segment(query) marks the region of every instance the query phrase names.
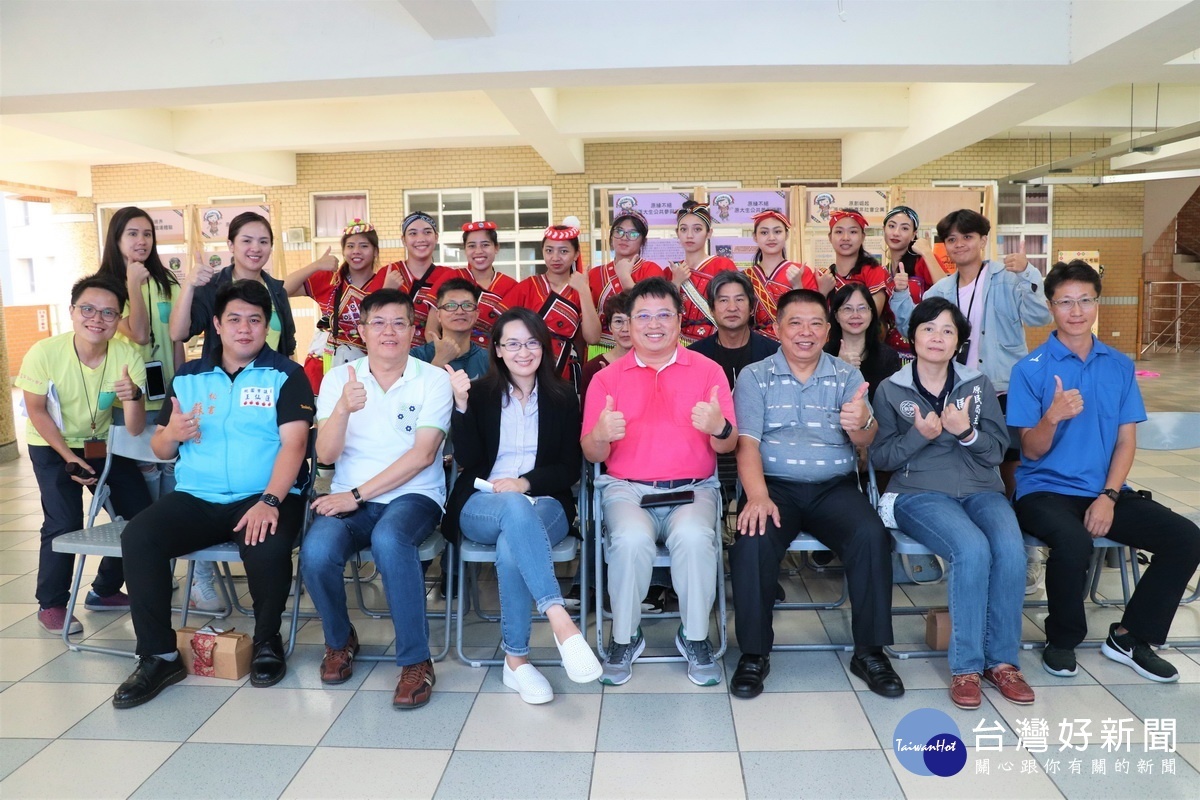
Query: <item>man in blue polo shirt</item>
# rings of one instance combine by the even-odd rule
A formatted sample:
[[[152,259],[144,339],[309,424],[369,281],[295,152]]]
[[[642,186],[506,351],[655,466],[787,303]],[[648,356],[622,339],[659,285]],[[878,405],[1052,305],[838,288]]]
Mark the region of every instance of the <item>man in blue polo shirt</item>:
[[[304,507],[299,487],[304,481],[308,435],[315,409],[311,388],[300,366],[265,345],[273,305],[267,289],[256,281],[234,281],[216,291],[213,324],[219,340],[212,353],[182,366],[173,379],[150,445],[161,460],[178,456],[176,489],[133,518],[122,532],[122,545],[139,665],[114,694],[113,706],[126,709],[152,700],[162,689],[186,677],[171,622],[171,559],[223,542],[235,541],[239,546],[253,603],[254,633],[250,678],[253,686],[272,686],[287,674],[280,629],[292,576],[292,548],[303,521]]]
[[[1200,531],[1194,523],[1124,486],[1136,449],[1136,423],[1147,419],[1131,359],[1099,342],[1091,331],[1096,319],[1101,283],[1098,273],[1083,261],[1056,264],[1046,278],[1045,289],[1057,327],[1047,342],[1014,367],[1009,387],[1008,424],[1020,430],[1021,464],[1017,472],[1017,513],[1022,529],[1050,546],[1045,576],[1049,611],[1046,621],[1047,646],[1043,652],[1044,669],[1055,676],[1074,676],[1077,671],[1074,649],[1088,634],[1083,602],[1094,538],[1102,537],[1154,553],[1153,560],[1142,576],[1120,622],[1112,624],[1100,652],[1152,681],[1178,681],[1178,670],[1149,646],[1164,643],[1183,593],[1200,560]]]

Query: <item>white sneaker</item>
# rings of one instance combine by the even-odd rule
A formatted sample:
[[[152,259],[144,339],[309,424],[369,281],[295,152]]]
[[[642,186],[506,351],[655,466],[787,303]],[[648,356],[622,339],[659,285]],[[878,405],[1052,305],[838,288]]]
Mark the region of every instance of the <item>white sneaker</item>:
[[[513,671],[505,660],[503,667],[502,679],[505,686],[518,692],[523,701],[530,704],[542,704],[550,702],[554,697],[553,689],[547,680],[536,667],[528,663],[520,665]]]
[[[596,680],[601,677],[602,667],[594,652],[581,634],[573,634],[566,641],[559,643],[555,637],[555,643],[559,651],[563,666],[569,679],[576,683],[588,683]]]
[[[1031,558],[1027,563],[1027,568],[1025,594],[1027,596],[1035,594],[1043,588],[1045,579],[1045,570],[1043,562],[1039,559]]]
[[[223,613],[227,610],[224,602],[214,585],[214,579],[210,577],[205,580],[196,575],[191,589],[189,603],[189,608],[207,613]]]

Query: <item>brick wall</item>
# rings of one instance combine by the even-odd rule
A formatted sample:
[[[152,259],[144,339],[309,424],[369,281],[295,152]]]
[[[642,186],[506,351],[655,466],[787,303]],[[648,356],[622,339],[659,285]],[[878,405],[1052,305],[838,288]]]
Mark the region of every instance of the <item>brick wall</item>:
[[[287,227],[312,228],[309,193],[363,190],[370,192],[371,219],[385,239],[399,238],[404,190],[523,185],[550,187],[553,217],[557,220],[571,213],[585,219],[590,206],[589,191],[594,184],[645,182],[702,183],[710,181],[740,181],[747,187],[777,186],[780,179],[836,179],[840,173],[840,141],[835,140],[595,143],[585,146],[585,173],[557,176],[530,147],[395,151],[298,155],[296,186],[266,188],[159,165],[117,165],[93,167],[93,201],[102,203],[162,200],[177,204],[207,203],[209,197],[263,194],[278,210],[277,236]],[[1106,269],[1106,297],[1137,298],[1142,269],[1140,254],[1130,250],[1128,238],[1141,232],[1143,193],[1139,183],[1097,187],[1055,186],[1053,211],[1054,249],[1100,250]],[[1055,141],[1053,151],[1040,139],[996,140],[979,142],[896,177],[891,183],[923,187],[933,180],[992,179],[1104,145],[1100,140]],[[1132,309],[1105,306],[1102,316],[1106,340],[1132,351],[1137,331],[1136,304]],[[313,255],[308,251],[277,251],[277,275],[304,265]],[[1030,331],[1030,345],[1043,342],[1047,331]],[[385,249],[380,254],[385,262],[400,257],[400,251]],[[298,320],[303,347],[309,320]],[[1082,175],[1106,168],[1105,164],[1077,169]],[[94,224],[87,256],[95,261]]]
[[[18,374],[25,355],[35,342],[50,337],[49,323],[51,311],[49,306],[8,306],[3,308],[7,364],[12,378]],[[38,312],[45,314],[46,330],[38,331]]]

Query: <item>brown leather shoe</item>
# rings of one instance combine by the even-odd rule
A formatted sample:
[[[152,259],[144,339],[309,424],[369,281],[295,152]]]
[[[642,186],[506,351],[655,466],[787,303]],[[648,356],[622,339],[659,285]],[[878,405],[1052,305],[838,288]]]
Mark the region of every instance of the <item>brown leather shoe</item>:
[[[953,676],[949,692],[952,702],[960,708],[970,710],[979,708],[981,704],[981,689],[980,676],[977,672]]]
[[[429,702],[436,679],[432,661],[428,660],[417,664],[402,667],[393,699],[393,707],[407,710],[421,707]]]
[[[1028,684],[1020,670],[1011,665],[1000,665],[984,671],[983,676],[989,683],[994,685],[1005,699],[1015,704],[1027,705],[1033,703],[1035,699],[1034,691]]]
[[[322,683],[334,685],[346,682],[353,675],[353,661],[359,652],[360,646],[356,631],[352,625],[345,647],[333,649],[327,645],[320,669],[320,675]]]

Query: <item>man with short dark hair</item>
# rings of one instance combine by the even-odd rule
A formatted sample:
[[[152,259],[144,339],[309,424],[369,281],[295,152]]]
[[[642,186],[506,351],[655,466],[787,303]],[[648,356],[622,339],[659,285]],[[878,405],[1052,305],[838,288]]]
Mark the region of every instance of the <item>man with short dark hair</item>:
[[[83,528],[82,486],[94,487],[105,462],[105,445],[115,403],[120,403],[127,431],[136,436],[144,429],[145,416],[142,386],[145,382],[145,366],[139,351],[122,338],[113,339],[127,298],[125,285],[99,275],[82,279],[72,286],[70,316],[73,331],[36,342],[26,355],[14,385],[22,390],[27,419],[28,452],[40,493],[43,513],[36,595],[39,605],[37,621],[48,633],[83,633],[80,621],[66,614],[74,555],[54,552],[51,545],[56,536]],[[128,519],[150,504],[150,495],[134,461],[114,455],[107,480],[115,512]],[[124,578],[120,559],[103,558],[84,607],[92,611],[126,611],[130,600],[121,590]]]
[[[426,342],[413,348],[411,353],[413,357],[439,368],[449,365],[455,371],[462,370],[473,380],[485,374],[489,366],[488,351],[472,341],[471,334],[479,315],[478,302],[482,290],[479,285],[465,278],[451,278],[443,283],[438,289],[436,297],[438,326],[430,326]]]
[[[1175,666],[1155,653],[1151,646],[1164,644],[1181,598],[1200,561],[1200,532],[1195,524],[1125,485],[1136,451],[1136,425],[1147,418],[1131,359],[1100,342],[1091,331],[1097,317],[1101,283],[1098,273],[1084,261],[1056,264],[1046,278],[1045,291],[1052,308],[1056,329],[1045,343],[1014,367],[1009,392],[1008,423],[1020,430],[1021,464],[1017,471],[1016,514],[1023,530],[1049,546],[1046,574],[1048,609],[1043,667],[1055,676],[1072,676],[1078,673],[1074,650],[1087,634],[1084,598],[1094,539],[1099,537],[1154,553],[1119,621],[1110,625],[1101,653],[1153,682],[1174,682],[1180,677]]]
[[[396,289],[381,289],[367,296],[361,304],[359,330],[368,355],[331,370],[325,377],[317,404],[319,461],[336,465],[330,494],[316,499],[312,509],[317,513],[302,547],[301,567],[306,586],[322,622],[326,651],[319,670],[323,684],[341,684],[350,678],[360,644],[349,618],[343,575],[345,563],[359,551],[369,547],[381,574],[395,633],[396,664],[401,669],[392,702],[397,709],[417,709],[430,701],[435,678],[429,647],[423,575],[417,552],[440,520],[447,493],[441,453],[452,410],[453,396],[447,367],[438,368],[408,355],[415,328],[412,300]]]
[[[890,538],[878,515],[858,486],[856,448],[869,446],[878,431],[866,396],[868,387],[858,369],[822,351],[831,326],[824,296],[810,289],[789,290],[779,299],[777,326],[781,347],[774,355],[741,371],[734,394],[741,431],[736,455],[744,494],[738,517],[739,535],[730,552],[737,638],[743,653],[731,681],[731,694],[749,699],[760,694],[769,671],[774,636],[772,620],[780,564],[798,531],[807,531],[836,553],[844,563],[851,605],[854,654],[849,667],[873,692],[889,698],[901,696],[905,690],[882,648],[892,643]]]
[[[706,289],[706,298],[715,317],[717,332],[691,344],[688,348],[713,360],[723,368],[732,389],[742,368],[770,356],[779,349],[779,342],[753,330],[751,324],[754,319],[757,300],[751,281],[744,273],[727,269],[713,277]]]
[[[733,450],[737,437],[731,394],[718,364],[679,345],[682,301],[674,284],[656,276],[637,283],[629,292],[633,350],[599,372],[590,382],[584,409],[582,448],[589,461],[606,464],[608,471],[597,480],[609,538],[608,557],[609,595],[613,618],[612,637],[600,682],[616,686],[630,680],[633,662],[646,648],[640,627],[641,601],[649,586],[659,540],[670,550],[672,583],[679,597],[682,622],[674,641],[687,660],[689,680],[701,686],[717,685],[721,678],[721,666],[714,660],[708,637],[709,619],[717,588],[718,532],[715,528],[720,498],[715,472],[716,454]],[[655,496],[679,492],[689,493],[692,499],[676,504],[655,506]]]
[[[133,518],[122,532],[122,548],[139,660],[137,668],[114,693],[113,706],[126,709],[152,700],[162,689],[186,677],[171,622],[171,559],[230,540],[238,544],[253,602],[254,632],[250,678],[253,686],[275,685],[287,674],[280,628],[292,576],[292,548],[305,516],[301,489],[306,479],[305,458],[314,409],[312,391],[301,367],[265,345],[273,303],[266,287],[256,281],[235,281],[216,290],[213,324],[219,340],[209,356],[182,365],[171,382],[151,444],[154,454],[164,460],[178,456],[176,490]]]

